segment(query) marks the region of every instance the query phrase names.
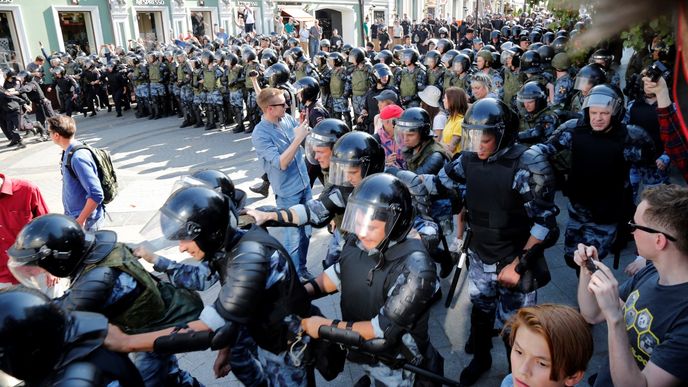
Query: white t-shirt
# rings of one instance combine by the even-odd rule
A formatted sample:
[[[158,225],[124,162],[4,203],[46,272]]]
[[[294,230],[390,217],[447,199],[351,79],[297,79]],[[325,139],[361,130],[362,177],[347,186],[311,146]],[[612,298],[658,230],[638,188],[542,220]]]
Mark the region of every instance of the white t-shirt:
[[[302,42],[308,42],[310,35],[309,28],[307,28],[303,25],[302,24],[299,34],[301,43]]]
[[[253,11],[249,9],[245,9],[244,12],[244,16],[245,24],[254,24],[255,22],[253,14]]]

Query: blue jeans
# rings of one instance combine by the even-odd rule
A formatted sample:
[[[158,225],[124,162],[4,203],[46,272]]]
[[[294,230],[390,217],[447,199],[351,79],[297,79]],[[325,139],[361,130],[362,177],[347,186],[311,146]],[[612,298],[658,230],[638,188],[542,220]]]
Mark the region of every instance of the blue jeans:
[[[299,227],[284,227],[284,239],[281,243],[289,254],[298,271],[305,270],[307,266],[307,257],[309,241],[311,230],[311,226],[303,226]],[[298,204],[305,204],[312,197],[310,187],[306,187],[304,190],[290,197],[286,197],[276,196],[276,207],[285,209]]]
[[[167,385],[186,386],[191,387],[197,385],[202,385],[196,381],[189,373],[179,368],[176,356],[167,354],[160,354],[153,352],[133,352],[128,355],[140,373],[146,387],[154,387]]]

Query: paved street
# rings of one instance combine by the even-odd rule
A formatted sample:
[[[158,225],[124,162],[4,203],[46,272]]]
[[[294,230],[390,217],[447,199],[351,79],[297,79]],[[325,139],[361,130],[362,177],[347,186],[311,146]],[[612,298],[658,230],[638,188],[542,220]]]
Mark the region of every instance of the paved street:
[[[116,118],[114,113],[100,112],[96,118],[77,117],[78,138],[94,146],[107,148],[112,152],[120,184],[120,194],[107,208],[110,218],[107,228],[117,231],[122,242],[139,242],[138,231],[169,194],[175,179],[196,170],[214,168],[226,172],[233,180],[238,188],[244,189],[249,195],[248,206],[274,204],[274,198],[263,199],[248,190],[249,186],[257,181],[262,173],[261,164],[257,161],[248,135],[188,128],[180,129],[178,118],[166,118],[153,121],[135,118],[133,111],[127,111],[122,118]],[[62,212],[59,164],[61,150],[51,142],[38,143],[32,138],[26,138],[27,148],[22,150],[10,150],[6,148],[7,141],[3,138],[0,142],[0,171],[8,176],[31,180],[39,186],[52,212]],[[469,303],[464,278],[460,292],[452,308],[446,310],[440,302],[431,311],[430,332],[432,341],[445,359],[445,374],[452,379],[458,379],[458,374],[471,358],[463,352],[469,321]],[[573,271],[564,265],[561,243],[550,249],[547,254],[553,281],[539,292],[539,302],[549,302],[575,305],[576,279]],[[215,355],[207,351],[181,355],[182,367],[189,370],[205,384],[211,386],[239,385],[232,376],[218,380],[213,377],[212,369]],[[497,386],[508,370],[501,339],[494,338],[493,368],[477,386]],[[316,230],[311,240],[309,259],[309,268],[314,275],[321,271],[320,262],[327,247],[328,233],[324,230]],[[588,370],[594,371],[606,355],[606,328],[598,325],[594,330],[596,352]],[[345,372],[332,382],[322,385],[351,386],[362,373],[360,367],[347,365]],[[338,298],[332,297],[317,303],[328,317],[337,317]],[[212,301],[218,290],[217,286],[203,294],[205,301]],[[627,249],[622,259],[621,269],[632,260],[631,249]],[[558,217],[562,230],[566,220],[566,210]],[[445,279],[442,286],[445,296],[449,285]],[[617,276],[621,280],[625,275],[618,269]],[[559,206],[565,209],[565,203],[560,197]],[[175,258],[184,259],[178,254],[173,253]],[[314,194],[321,189],[317,185]]]

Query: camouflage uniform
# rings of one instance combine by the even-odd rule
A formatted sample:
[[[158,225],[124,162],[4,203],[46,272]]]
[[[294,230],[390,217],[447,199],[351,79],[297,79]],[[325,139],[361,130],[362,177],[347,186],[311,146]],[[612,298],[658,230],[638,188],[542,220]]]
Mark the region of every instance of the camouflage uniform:
[[[252,132],[255,126],[260,121],[261,113],[256,100],[257,96],[252,83],[251,77],[248,76],[248,73],[254,70],[258,72],[260,77],[263,71],[261,65],[256,62],[250,62],[245,64],[243,68],[244,72],[243,73],[245,92],[245,98],[247,113],[247,117],[249,121],[249,127],[247,132]]]
[[[365,62],[356,66],[355,66],[349,76],[349,82],[351,83],[352,97],[352,102],[354,114],[354,122],[356,121],[366,106],[366,102],[365,95],[375,84],[372,71],[372,67],[369,63]]]
[[[504,69],[504,80],[502,100],[510,107],[516,111],[516,97],[518,92],[525,83],[526,75],[517,70],[513,71],[508,69]]]
[[[257,346],[254,340],[250,335],[246,327],[241,325],[236,340],[231,347],[229,363],[234,374],[241,383],[247,386],[256,386],[266,382],[267,377],[258,357],[257,352]],[[208,289],[220,280],[218,273],[211,270],[206,262],[196,265],[179,263],[160,256],[153,267],[156,272],[166,273],[172,284],[178,287],[192,290],[203,291]]]
[[[342,119],[351,129],[352,125],[352,122],[348,98],[352,92],[350,78],[344,66],[332,70],[330,77],[330,81],[329,85],[332,98],[332,108],[331,117]]]
[[[317,69],[320,75],[319,83],[320,87],[320,91],[321,101],[323,106],[328,112],[332,113],[332,99],[330,95],[329,83],[331,75],[330,74],[331,71],[327,65],[325,63]]]
[[[573,95],[573,90],[574,82],[569,74],[566,74],[561,77],[557,78],[554,85],[554,95],[552,104],[552,108],[554,109],[567,110],[565,111],[571,110],[571,102]]]
[[[402,107],[407,108],[420,106],[420,99],[417,94],[426,87],[427,81],[427,77],[425,69],[418,65],[415,65],[412,71],[405,67],[395,75],[395,83],[399,86]]]
[[[539,112],[534,114],[528,113],[520,114],[519,137],[519,141],[523,143],[531,144],[545,141],[554,131],[558,126],[559,120],[556,114],[550,108],[546,108]]]
[[[504,80],[501,74],[497,70],[490,68],[488,74],[492,81],[492,87],[491,91],[498,96],[499,99],[504,99]]]
[[[141,64],[136,65],[133,71],[132,77],[135,87],[135,94],[137,102],[137,117],[141,117],[148,113],[145,111],[149,111],[148,106],[148,100],[150,95],[149,91],[148,78],[147,70],[145,64],[141,63]]]
[[[593,220],[592,210],[578,203],[572,202],[568,207],[570,219],[565,232],[565,243],[564,250],[566,263],[573,268],[578,267],[573,261],[573,254],[579,243],[597,246],[599,258],[604,258],[610,251],[616,235],[618,223],[601,222]],[[623,145],[623,156],[625,165],[642,165],[653,161],[654,147],[653,141],[642,128],[632,125],[628,125]],[[533,145],[544,153],[551,156],[566,150],[572,151],[574,144],[574,131],[578,129],[577,120],[570,120],[561,126],[546,143]],[[621,208],[633,203],[625,203],[624,197],[619,197],[617,205]],[[624,185],[624,190],[630,189],[627,176]],[[618,219],[618,222],[622,222],[626,219]]]
[[[178,102],[186,123],[196,120],[193,114],[193,101],[194,93],[191,84],[193,77],[193,72],[188,62],[186,61],[179,64],[176,69],[176,81],[173,89],[178,93],[179,102]]]
[[[524,293],[518,288],[506,288],[496,280],[503,266],[511,262],[507,257],[482,257],[475,251],[468,249],[468,257],[470,261],[468,277],[469,283],[469,292],[472,304],[481,311],[495,318],[497,328],[502,328],[507,320],[521,307],[536,304],[536,292]],[[554,202],[554,187],[548,182],[554,178],[548,175],[535,175],[525,166],[519,165],[513,177],[512,190],[521,196],[525,212],[534,224],[530,228],[530,234],[540,240],[544,240],[557,232],[556,213]],[[440,185],[448,189],[455,189],[460,192],[468,188],[466,184],[466,175],[463,158],[468,157],[465,153],[441,170],[438,176],[425,175],[424,182],[430,194],[437,195]],[[545,176],[544,183],[534,181]],[[471,209],[467,208],[469,214]]]
[[[449,71],[444,68],[440,63],[433,69],[427,69],[427,85],[432,85],[438,87],[440,91],[444,90],[445,78]]]
[[[319,75],[315,69],[310,63],[306,62],[298,62],[294,65],[293,72],[292,81],[294,82],[299,80],[307,76],[315,78],[317,80],[319,80]]]
[[[205,95],[205,108],[208,121],[206,127],[208,128],[215,124],[217,120],[222,128],[224,125],[223,98],[221,93],[223,74],[222,68],[216,65],[203,65],[202,76],[203,82],[202,84]]]
[[[243,74],[243,67],[237,64],[232,68],[225,71],[228,93],[224,95],[226,107],[228,104],[228,116],[233,117],[229,120],[233,120],[238,125],[236,129],[237,132],[244,130],[243,119],[243,99],[245,83],[241,77]]]

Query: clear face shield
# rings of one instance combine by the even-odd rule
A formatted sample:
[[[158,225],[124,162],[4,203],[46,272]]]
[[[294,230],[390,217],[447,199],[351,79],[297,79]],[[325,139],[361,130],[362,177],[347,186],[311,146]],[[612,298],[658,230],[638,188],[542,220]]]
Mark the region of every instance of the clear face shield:
[[[478,154],[481,159],[486,158],[495,153],[500,148],[503,137],[503,129],[499,130],[492,128],[479,128],[474,127],[468,128],[464,126],[462,136],[462,150],[465,152],[474,152]]]
[[[609,109],[612,115],[617,115],[621,107],[621,101],[617,98],[611,96],[598,94],[592,94],[585,98],[584,102],[582,106],[583,109],[587,108],[594,107],[605,109]]]
[[[345,161],[333,159],[330,160],[329,181],[333,185],[343,187],[354,187],[358,185],[363,178],[363,174],[362,163],[359,161]]]
[[[436,59],[432,57],[428,57],[426,56],[424,61],[424,65],[430,68],[435,68],[436,64]]]
[[[405,126],[403,121],[396,121],[394,127],[394,136],[396,144],[405,152],[411,150],[415,148],[419,145],[421,141],[421,137],[416,126],[408,127],[410,126]]]
[[[366,249],[369,250],[379,248],[383,241],[387,239],[393,227],[397,217],[388,209],[381,208],[374,204],[361,201],[355,201],[349,200],[344,214],[341,227],[343,231],[355,234]]]
[[[332,141],[333,140],[329,138],[312,132],[308,134],[305,143],[305,148],[306,158],[309,163],[313,165],[322,165],[323,161],[327,161],[326,163],[329,167],[329,160],[318,160],[319,157],[316,157],[316,153],[322,152],[322,148],[326,148],[331,149]]]
[[[62,296],[70,286],[71,280],[68,278],[60,278],[52,275],[45,269],[37,265],[40,261],[52,255],[54,259],[68,259],[70,254],[51,251],[47,246],[42,246],[37,252],[33,251],[30,252],[26,251],[19,252],[11,249],[8,251],[9,259],[7,265],[12,274],[22,285],[39,290],[50,298],[54,298]]]
[[[517,101],[517,105],[518,109],[521,114],[530,114],[534,112],[536,102],[535,99],[528,97],[517,96],[516,101]]]
[[[139,245],[152,252],[173,248],[177,246],[179,240],[193,240],[199,236],[202,230],[199,224],[191,221],[185,221],[170,213],[162,208],[152,216],[139,232],[144,241]]]
[[[592,87],[593,86],[591,81],[590,78],[586,77],[576,77],[576,79],[574,85],[574,89],[577,90],[584,92],[588,92]]]

